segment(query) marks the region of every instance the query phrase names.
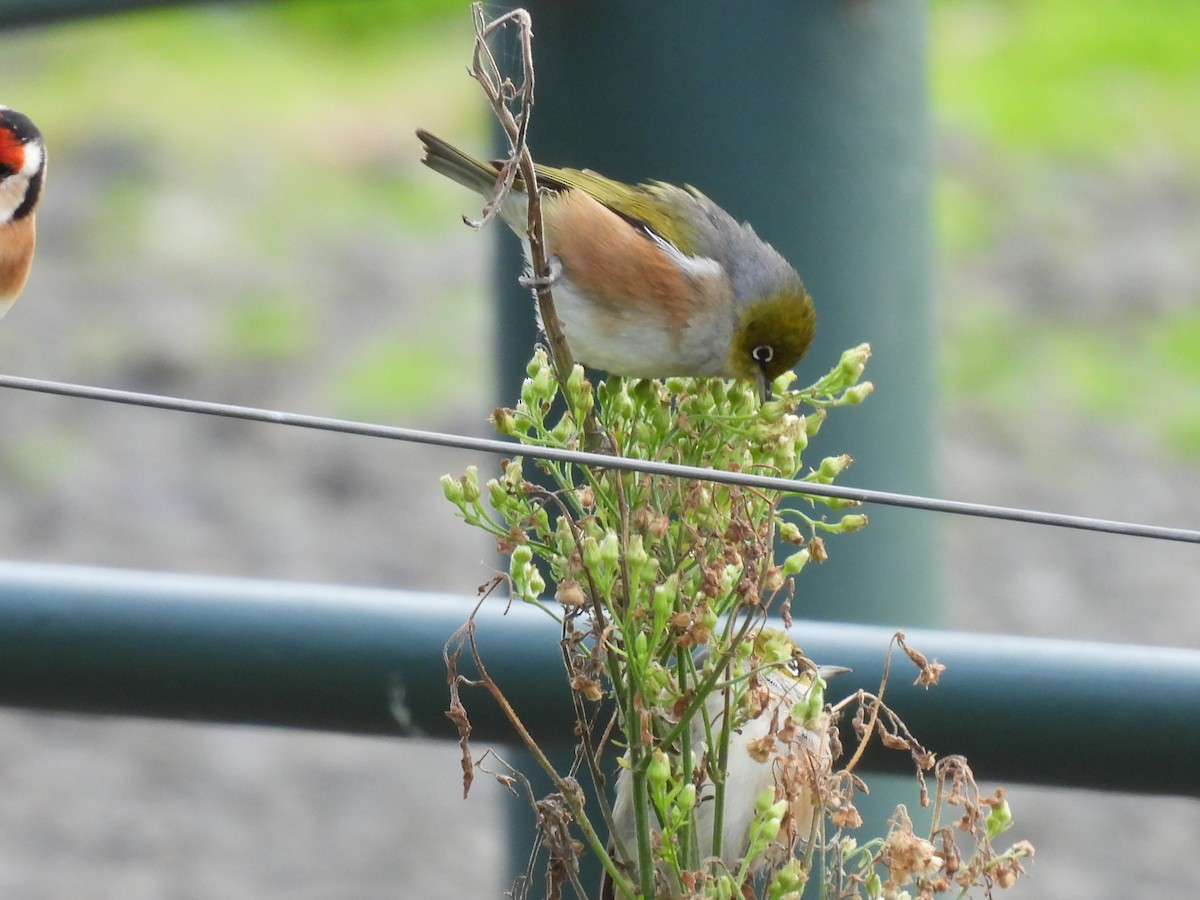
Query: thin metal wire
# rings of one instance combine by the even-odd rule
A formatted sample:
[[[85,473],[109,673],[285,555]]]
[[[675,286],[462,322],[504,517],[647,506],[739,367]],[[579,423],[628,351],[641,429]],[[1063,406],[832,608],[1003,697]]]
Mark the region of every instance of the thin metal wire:
[[[71,397],[223,417],[512,456],[517,455],[546,460],[742,486],[801,495],[816,496],[953,514],[1155,539],[1200,544],[1200,531],[958,501],[837,485],[800,482],[779,477],[718,470],[554,448],[525,446],[508,441],[442,433],[205,401],[5,375],[0,375],[0,387]]]

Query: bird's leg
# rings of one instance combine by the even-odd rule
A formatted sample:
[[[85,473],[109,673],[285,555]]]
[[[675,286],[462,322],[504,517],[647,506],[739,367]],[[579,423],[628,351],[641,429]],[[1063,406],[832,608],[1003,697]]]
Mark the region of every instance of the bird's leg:
[[[551,255],[547,261],[549,273],[546,277],[537,276],[531,273],[522,274],[518,279],[520,285],[531,290],[553,289],[562,278],[562,265],[558,257]]]

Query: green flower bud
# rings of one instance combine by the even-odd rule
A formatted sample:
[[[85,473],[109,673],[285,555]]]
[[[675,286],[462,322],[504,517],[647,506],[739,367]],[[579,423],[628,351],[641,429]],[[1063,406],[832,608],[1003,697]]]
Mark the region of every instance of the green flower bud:
[[[592,393],[592,386],[583,370],[583,366],[575,364],[566,380],[566,400],[570,405],[572,414],[582,420],[595,405],[595,398]]]
[[[460,480],[461,485],[463,489],[463,494],[465,502],[473,504],[479,500],[481,493],[479,482],[478,468],[472,465],[468,467]]]
[[[457,506],[461,506],[465,503],[462,489],[457,480],[448,474],[441,476],[440,481],[444,495],[448,501]]]
[[[509,573],[514,594],[524,600],[530,602],[538,600],[545,589],[545,581],[537,567],[532,562],[533,554],[531,548],[525,544],[521,544],[513,549],[510,560]]]
[[[669,781],[671,777],[671,770],[669,762],[664,752],[656,748],[652,753],[651,758],[647,766],[647,780],[650,785],[661,790]]]
[[[774,875],[768,887],[767,896],[770,900],[799,900],[807,880],[807,876],[798,859],[792,858]]]
[[[525,544],[519,544],[513,549],[510,559],[510,574],[511,574],[532,562],[533,554],[532,548]]]
[[[768,815],[770,811],[775,804],[775,789],[773,786],[762,789],[756,797],[755,804],[755,812],[759,815]]]
[[[1007,800],[1003,799],[991,805],[985,821],[986,832],[989,839],[993,839],[1011,827],[1013,823],[1012,814]]]
[[[620,540],[615,532],[609,531],[605,535],[599,546],[600,561],[604,564],[611,567],[616,566],[619,561],[620,555]]]
[[[804,417],[805,421],[805,433],[810,438],[817,435],[827,416],[827,411],[823,408],[819,408]]]
[[[787,810],[788,804],[787,799],[781,799],[770,806],[764,818],[759,833],[764,840],[771,841],[778,835],[781,828],[783,817]]]
[[[782,540],[790,543],[797,544],[802,543],[804,539],[801,530],[794,522],[788,521],[784,521],[778,525],[778,537]]]
[[[600,566],[601,562],[600,546],[595,536],[586,535],[581,542],[581,555],[585,566],[590,570],[595,570]]]
[[[650,558],[644,547],[644,540],[641,534],[630,535],[628,547],[626,554],[626,559],[630,566],[640,569],[644,567]]]
[[[843,385],[848,386],[853,385],[860,377],[871,354],[870,345],[865,343],[843,352],[836,371],[837,380]]]
[[[611,375],[609,378],[599,381],[596,387],[597,398],[600,406],[606,413],[606,418],[611,414],[619,398],[625,391],[623,379]]]
[[[567,380],[567,386],[568,394],[572,400],[581,395],[585,390],[590,393],[589,383],[588,383],[583,366],[577,363],[572,368]]]
[[[863,382],[847,389],[841,396],[840,400],[849,405],[858,405],[866,399],[874,391],[874,385],[870,382]]]
[[[628,391],[628,396],[638,410],[642,411],[649,407],[658,405],[658,383],[650,379],[630,379]]]
[[[824,693],[819,680],[809,686],[792,710],[792,715],[794,719],[809,728],[814,727],[819,723],[819,718],[824,710]]]
[[[750,381],[739,382],[730,388],[728,396],[730,409],[735,416],[749,416],[754,414],[760,402],[760,397],[756,388]]]
[[[668,407],[661,405],[657,405],[650,410],[650,414],[647,420],[651,427],[654,434],[661,437],[665,436],[670,429],[672,418],[671,411]]]
[[[668,671],[658,661],[651,661],[646,668],[646,683],[648,687],[644,696],[654,698],[654,702],[667,702],[664,698],[678,694],[678,688],[672,672]]]
[[[544,348],[540,346],[536,347],[533,355],[527,364],[526,371],[528,376],[532,378],[540,371],[549,367],[549,358]]]
[[[789,411],[788,407],[780,401],[776,400],[772,400],[761,404],[759,408],[759,416],[763,421],[773,423],[781,421]]]
[[[738,583],[742,577],[743,567],[739,565],[731,564],[726,564],[723,568],[720,580],[720,584],[722,591],[727,592],[731,591]]]
[[[647,635],[643,632],[638,631],[634,636],[633,645],[633,649],[635,656],[639,659],[646,659],[649,647]]]
[[[695,784],[689,782],[681,789],[676,797],[676,806],[682,813],[686,814],[692,810],[696,804],[697,794]]]
[[[562,552],[566,552],[574,549],[574,534],[571,529],[569,520],[567,516],[560,516],[555,520],[554,541],[557,548]]]
[[[767,448],[778,441],[780,437],[778,424],[765,421],[759,421],[752,424],[747,433],[749,438],[761,452],[769,452]]]
[[[868,524],[868,517],[864,514],[847,514],[841,518],[838,526],[838,530],[843,533],[850,533],[859,530]]]
[[[791,385],[796,379],[795,373],[789,370],[783,373],[775,379],[771,384],[771,389],[774,396],[780,396],[786,393]]]
[[[634,404],[630,396],[629,387],[627,380],[616,376],[611,376],[600,384],[605,388],[600,398],[600,405],[605,414],[606,423],[611,427],[615,424],[629,419],[634,408]]]
[[[532,383],[532,390],[535,397],[540,400],[548,400],[553,397],[555,390],[554,378],[549,368],[542,368],[533,376]]]
[[[822,460],[815,474],[815,480],[819,483],[826,484],[832,482],[852,461],[848,454],[834,457],[827,457]]]
[[[672,573],[664,582],[654,588],[652,601],[653,613],[656,622],[665,620],[674,610],[676,600],[678,596],[678,573]]]
[[[521,457],[515,457],[507,462],[504,467],[502,475],[503,481],[508,488],[519,489],[524,481],[523,474],[523,465]]]
[[[797,423],[792,432],[793,445],[797,454],[803,453],[803,451],[807,449],[809,440],[808,421],[808,417],[796,417]]]
[[[517,424],[514,412],[511,408],[497,407],[489,417],[495,431],[502,436],[513,436],[517,434]]]
[[[867,896],[870,900],[874,900],[882,896],[882,887],[883,885],[881,876],[876,872],[871,870],[864,882],[864,886]]]
[[[505,509],[509,501],[509,495],[501,485],[498,479],[493,478],[488,481],[486,485],[491,506],[498,511]]]
[[[525,589],[522,593],[524,599],[531,602],[539,599],[545,591],[546,587],[546,583],[539,569],[531,563],[526,568],[524,581]]]
[[[783,574],[786,577],[794,576],[802,570],[809,560],[810,556],[810,551],[806,548],[788,556],[784,561],[782,568]]]
[[[564,415],[553,427],[550,431],[550,436],[555,445],[560,446],[565,446],[578,432],[578,428],[572,416]]]
[[[819,497],[814,499],[831,510],[838,510],[861,507],[861,501],[852,499],[832,497]]]

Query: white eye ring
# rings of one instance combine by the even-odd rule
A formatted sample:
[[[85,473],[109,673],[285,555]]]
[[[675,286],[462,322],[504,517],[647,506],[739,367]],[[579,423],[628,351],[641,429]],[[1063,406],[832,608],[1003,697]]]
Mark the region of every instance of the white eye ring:
[[[752,349],[750,354],[753,360],[761,365],[771,362],[774,354],[773,348],[769,345],[758,345]]]

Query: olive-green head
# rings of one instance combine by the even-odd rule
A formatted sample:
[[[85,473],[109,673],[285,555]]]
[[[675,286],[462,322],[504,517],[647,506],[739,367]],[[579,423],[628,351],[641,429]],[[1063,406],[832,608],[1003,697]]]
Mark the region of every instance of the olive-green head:
[[[811,298],[797,277],[795,284],[790,284],[776,292],[747,303],[739,309],[728,361],[729,371],[737,377],[756,381],[762,398],[768,398],[772,382],[795,365],[808,350],[815,332],[815,312]]]

